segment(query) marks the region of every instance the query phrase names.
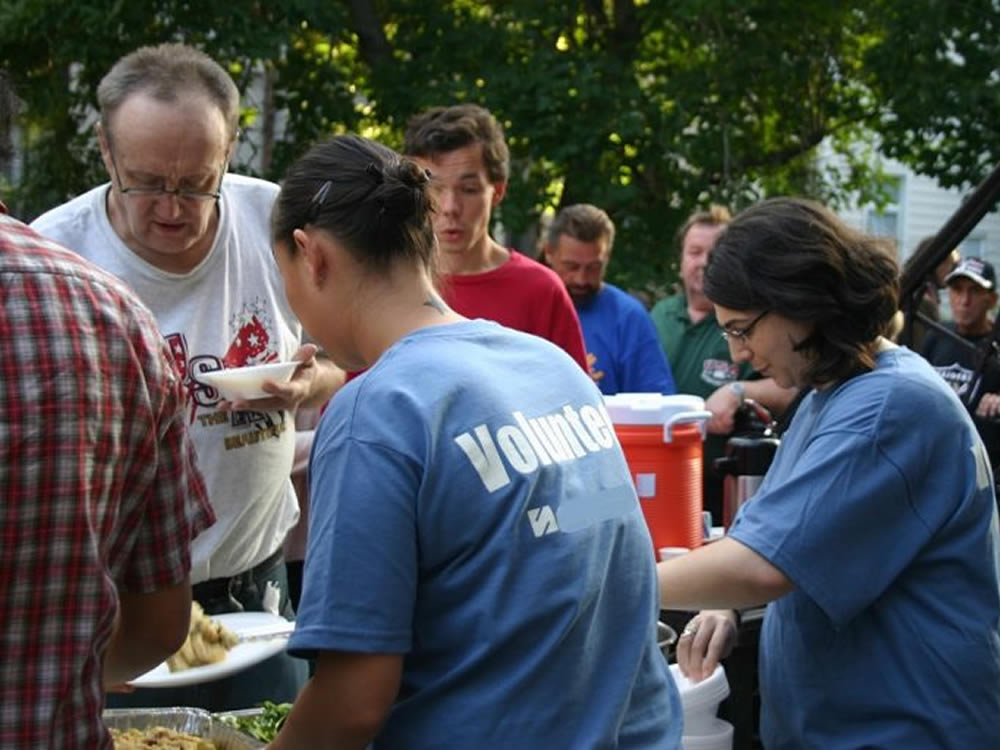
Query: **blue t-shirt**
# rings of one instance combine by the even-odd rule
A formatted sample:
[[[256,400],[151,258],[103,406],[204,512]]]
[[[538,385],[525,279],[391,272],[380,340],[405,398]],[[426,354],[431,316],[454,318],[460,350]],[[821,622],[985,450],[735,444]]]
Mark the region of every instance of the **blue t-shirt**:
[[[405,654],[400,694],[373,747],[377,748],[677,748],[681,731],[680,699],[656,642],[657,584],[650,540],[626,464],[598,390],[572,359],[548,341],[481,320],[414,331],[393,345],[367,373],[349,383],[333,398],[318,427],[311,459],[311,508],[303,594],[290,649],[299,656],[325,650]]]
[[[646,392],[670,395],[676,393],[676,387],[668,362],[657,337],[657,332],[646,310],[638,300],[617,287],[605,282],[596,296],[586,304],[576,306],[595,380],[602,393],[609,395],[624,392]]]
[[[998,587],[998,532],[991,473],[982,443],[961,402],[921,357],[901,347],[879,354],[876,370],[804,398],[757,494],[742,509],[728,534],[755,550],[787,575],[797,588],[769,605],[760,638],[761,736],[768,750],[863,748],[992,748],[1000,746],[1000,591]]]

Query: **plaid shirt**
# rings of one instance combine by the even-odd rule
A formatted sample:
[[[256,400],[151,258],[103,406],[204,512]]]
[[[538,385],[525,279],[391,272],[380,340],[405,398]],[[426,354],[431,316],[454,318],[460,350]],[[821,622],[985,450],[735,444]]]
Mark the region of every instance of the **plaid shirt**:
[[[111,748],[110,738],[100,719],[103,704],[102,667],[117,612],[116,587],[147,593],[184,582],[190,568],[189,541],[214,521],[185,427],[184,393],[170,353],[151,315],[122,283],[8,217],[0,215],[0,666],[0,748]]]

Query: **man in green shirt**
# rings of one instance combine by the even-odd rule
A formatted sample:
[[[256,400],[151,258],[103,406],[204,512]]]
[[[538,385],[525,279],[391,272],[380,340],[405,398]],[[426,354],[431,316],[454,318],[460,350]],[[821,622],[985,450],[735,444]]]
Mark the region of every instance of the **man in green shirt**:
[[[716,320],[713,305],[703,293],[704,269],[716,240],[730,220],[728,209],[713,205],[709,210],[696,212],[683,225],[677,235],[677,243],[680,250],[680,279],[683,291],[660,301],[652,308],[651,315],[674,377],[678,393],[701,396],[712,415],[707,427],[708,434],[703,449],[703,507],[712,512],[714,523],[722,524],[722,477],[715,472],[711,462],[724,453],[725,444],[733,430],[735,412],[745,398],[754,399],[778,417],[795,397],[796,391],[779,387],[770,379],[760,379],[747,364],[734,363],[722,330]]]

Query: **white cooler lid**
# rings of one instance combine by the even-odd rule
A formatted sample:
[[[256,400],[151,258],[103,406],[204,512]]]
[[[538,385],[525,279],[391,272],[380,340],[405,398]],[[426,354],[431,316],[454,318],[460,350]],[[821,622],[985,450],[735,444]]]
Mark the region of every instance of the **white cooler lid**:
[[[704,440],[708,420],[712,418],[712,413],[705,410],[705,400],[699,396],[680,394],[665,397],[662,393],[617,393],[611,396],[604,396],[604,405],[613,424],[620,425],[632,424],[653,425],[663,425],[663,440],[667,443],[671,442],[671,433],[675,424],[696,423]]]
[[[613,424],[632,425],[664,425],[677,415],[683,413],[704,411],[704,400],[699,396],[682,394],[672,395],[665,395],[658,393],[619,393],[617,394],[604,396],[605,406]]]

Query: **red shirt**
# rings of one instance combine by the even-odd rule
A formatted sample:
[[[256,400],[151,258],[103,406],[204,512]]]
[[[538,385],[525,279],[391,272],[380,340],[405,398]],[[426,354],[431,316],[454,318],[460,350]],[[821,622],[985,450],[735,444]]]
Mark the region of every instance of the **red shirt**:
[[[185,582],[190,568],[189,541],[215,521],[185,428],[184,390],[170,353],[150,313],[122,283],[12,219],[0,215],[0,603],[0,663],[5,671],[0,686],[0,748],[111,748],[111,740],[100,718],[103,705],[102,666],[117,614],[117,587],[145,593]]]
[[[464,317],[489,319],[511,328],[540,336],[558,345],[577,361],[584,370],[589,373],[582,331],[574,305],[562,281],[555,272],[511,248],[509,260],[499,267],[482,273],[450,275],[444,278],[441,288],[446,303]]]

